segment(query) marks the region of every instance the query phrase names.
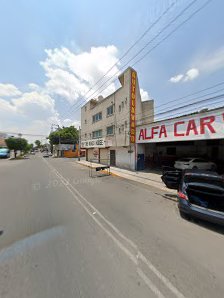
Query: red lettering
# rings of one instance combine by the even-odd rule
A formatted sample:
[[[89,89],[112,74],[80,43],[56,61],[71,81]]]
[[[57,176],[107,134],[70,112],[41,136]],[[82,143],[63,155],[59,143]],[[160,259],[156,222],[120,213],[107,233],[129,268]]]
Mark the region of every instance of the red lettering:
[[[167,135],[166,126],[164,125],[162,125],[160,130],[159,137],[160,139],[162,136],[163,133],[165,138],[166,136],[167,138]]]
[[[185,123],[185,121],[180,121],[175,123],[174,124],[174,135],[175,137],[184,136],[184,133],[179,133],[177,132],[178,126],[179,125],[181,125]]]
[[[189,120],[187,128],[186,136],[190,136],[189,135],[192,130],[194,134],[197,135],[198,135],[198,133],[196,125],[195,120]]]
[[[145,136],[144,129],[141,129],[140,132],[138,140],[139,138],[139,141],[142,137],[142,140],[145,140]]]
[[[149,136],[148,138],[147,133],[147,129],[145,129],[145,140],[149,140],[152,139],[152,136]]]
[[[152,129],[152,140],[154,137],[154,135],[158,134],[158,131],[155,130],[159,129],[159,126],[154,126],[156,127],[152,127],[151,131]]]
[[[200,120],[200,134],[205,134],[205,128],[206,126],[211,133],[216,133],[216,132],[213,126],[212,125],[212,124],[215,120],[215,116],[210,116],[202,118]]]

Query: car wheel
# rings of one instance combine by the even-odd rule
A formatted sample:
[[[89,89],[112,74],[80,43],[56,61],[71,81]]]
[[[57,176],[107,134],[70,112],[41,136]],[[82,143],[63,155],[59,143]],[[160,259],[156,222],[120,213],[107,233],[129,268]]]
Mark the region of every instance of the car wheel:
[[[179,211],[181,218],[182,218],[186,220],[190,220],[190,216],[184,212],[180,211]]]

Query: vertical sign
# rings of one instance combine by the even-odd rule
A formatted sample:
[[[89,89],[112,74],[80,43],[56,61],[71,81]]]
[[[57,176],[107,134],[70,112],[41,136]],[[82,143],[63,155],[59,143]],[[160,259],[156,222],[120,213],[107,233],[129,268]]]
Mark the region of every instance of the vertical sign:
[[[131,71],[131,84],[130,101],[130,143],[135,143],[136,137],[136,73],[135,71]]]

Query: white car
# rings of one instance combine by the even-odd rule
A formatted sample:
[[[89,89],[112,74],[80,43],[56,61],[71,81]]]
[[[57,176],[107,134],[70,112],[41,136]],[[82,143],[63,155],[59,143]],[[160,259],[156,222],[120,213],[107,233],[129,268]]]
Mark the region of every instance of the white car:
[[[44,158],[48,158],[49,156],[48,152],[44,152],[43,155]]]
[[[175,168],[178,169],[182,170],[189,169],[195,169],[210,170],[215,171],[216,169],[217,168],[215,163],[211,162],[208,161],[202,158],[183,158],[181,159],[176,161],[174,165]]]

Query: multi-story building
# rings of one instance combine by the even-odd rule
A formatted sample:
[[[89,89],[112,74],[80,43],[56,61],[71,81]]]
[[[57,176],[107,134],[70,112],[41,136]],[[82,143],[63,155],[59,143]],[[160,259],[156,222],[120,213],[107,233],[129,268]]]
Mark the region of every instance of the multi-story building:
[[[142,124],[152,122],[154,119],[154,104],[153,100],[150,100],[142,102],[140,92],[137,74],[135,70],[129,67],[118,77],[121,87],[105,98],[99,95],[98,99],[92,99],[83,106],[81,110],[81,147],[86,149],[86,156],[87,160],[94,160],[116,166],[135,170],[137,166],[137,160],[136,129],[136,124]]]

